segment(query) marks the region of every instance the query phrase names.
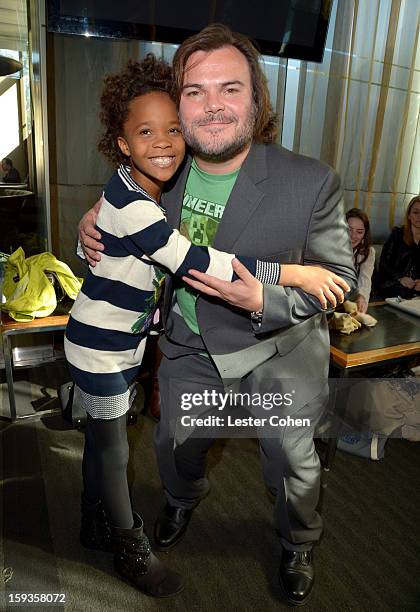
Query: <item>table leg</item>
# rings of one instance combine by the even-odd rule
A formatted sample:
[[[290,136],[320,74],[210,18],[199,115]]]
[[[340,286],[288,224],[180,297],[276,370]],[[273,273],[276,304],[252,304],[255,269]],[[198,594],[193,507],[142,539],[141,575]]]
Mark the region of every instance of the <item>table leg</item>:
[[[325,472],[329,472],[332,466],[335,456],[337,449],[338,442],[337,437],[332,437],[328,439],[326,452],[324,462],[323,469]]]
[[[322,461],[321,484],[320,498],[318,508],[319,511],[321,511],[323,504],[325,490],[328,486],[327,475],[331,470],[337,450],[338,440],[338,434],[337,429],[334,425],[334,430],[330,432],[330,436],[328,439],[326,451]],[[333,391],[333,395],[330,401],[333,407],[333,418],[335,418],[337,402],[340,396],[340,390],[335,382]],[[349,373],[346,369],[339,369],[337,378],[342,380],[348,377]]]
[[[338,441],[338,437],[339,433],[335,427],[335,432],[331,432],[331,436],[328,440],[326,452],[323,464],[323,468],[326,473],[331,470],[336,453],[337,449]],[[339,383],[334,385],[333,406],[333,412],[334,418],[336,413],[337,401],[341,398],[346,402],[346,397],[341,388],[339,388]],[[349,377],[349,373],[348,369],[344,368],[340,368],[338,371],[338,382]]]
[[[5,366],[6,377],[8,392],[9,402],[9,406],[10,418],[12,421],[16,419],[16,406],[14,390],[13,371],[13,360],[12,347],[10,338],[7,334],[3,334],[3,347]]]
[[[332,429],[334,429],[329,432],[329,436],[326,445],[326,451],[322,461],[322,468],[323,472],[329,472],[332,466],[333,462],[337,448],[336,429],[334,425],[335,421],[335,416],[337,400],[337,385],[334,380],[334,387],[332,391],[332,397],[330,396],[329,400],[329,404],[332,408],[331,412],[333,420],[332,423]],[[326,481],[324,481],[323,486],[326,487]]]

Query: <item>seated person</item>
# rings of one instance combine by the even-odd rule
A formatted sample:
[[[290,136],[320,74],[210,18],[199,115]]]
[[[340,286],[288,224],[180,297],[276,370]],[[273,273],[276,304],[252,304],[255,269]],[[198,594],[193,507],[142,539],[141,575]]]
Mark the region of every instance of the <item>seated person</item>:
[[[352,246],[356,272],[358,279],[356,304],[360,313],[367,313],[372,284],[372,276],[374,268],[375,258],[375,251],[372,245],[372,239],[370,231],[370,225],[368,216],[364,212],[357,208],[353,208],[346,213],[346,217],[349,228],[350,237]]]
[[[1,164],[2,169],[5,174],[4,174],[2,179],[4,183],[20,183],[21,179],[20,175],[17,169],[13,167],[13,163],[11,159],[6,157],[6,158],[2,159]]]
[[[395,227],[383,248],[379,265],[378,282],[379,291],[383,297],[395,297],[399,296],[405,299],[410,299],[420,294],[420,194],[411,200],[407,209],[402,227]]]

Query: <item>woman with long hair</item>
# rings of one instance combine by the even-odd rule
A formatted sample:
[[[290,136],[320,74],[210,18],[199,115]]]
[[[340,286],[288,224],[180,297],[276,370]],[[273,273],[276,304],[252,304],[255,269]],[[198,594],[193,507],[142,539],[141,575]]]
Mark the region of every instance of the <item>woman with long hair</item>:
[[[364,212],[357,208],[353,208],[347,212],[346,217],[349,228],[350,237],[352,245],[356,271],[358,278],[358,282],[356,303],[358,307],[358,311],[366,314],[368,306],[372,283],[372,276],[374,268],[375,258],[375,251],[372,245],[372,241],[369,218]]]
[[[420,195],[412,198],[406,210],[403,226],[394,228],[383,248],[379,266],[378,284],[381,294],[385,297],[393,297],[398,296],[407,299],[420,295]]]

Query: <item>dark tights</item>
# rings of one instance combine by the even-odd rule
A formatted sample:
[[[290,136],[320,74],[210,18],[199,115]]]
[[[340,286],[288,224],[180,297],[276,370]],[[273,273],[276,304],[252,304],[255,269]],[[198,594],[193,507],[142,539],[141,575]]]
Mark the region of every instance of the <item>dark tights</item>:
[[[85,443],[82,467],[85,498],[93,504],[101,499],[111,525],[120,528],[133,528],[133,518],[127,478],[127,467],[129,455],[129,450],[126,427],[126,415],[110,420],[94,419],[87,414],[87,423],[85,437]]]

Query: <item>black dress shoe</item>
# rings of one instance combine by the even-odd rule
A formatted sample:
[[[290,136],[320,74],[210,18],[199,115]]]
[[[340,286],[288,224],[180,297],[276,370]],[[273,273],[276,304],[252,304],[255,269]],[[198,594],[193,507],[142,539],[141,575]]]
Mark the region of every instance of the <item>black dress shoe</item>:
[[[154,528],[154,537],[156,544],[156,548],[161,551],[168,550],[175,546],[184,536],[192,515],[193,509],[187,509],[176,506],[172,506],[167,502],[161,513],[156,520]]]
[[[279,582],[288,603],[296,606],[303,605],[310,595],[314,581],[314,570],[313,565],[312,550],[306,551],[290,551],[283,548],[283,552],[280,566],[279,577]]]

